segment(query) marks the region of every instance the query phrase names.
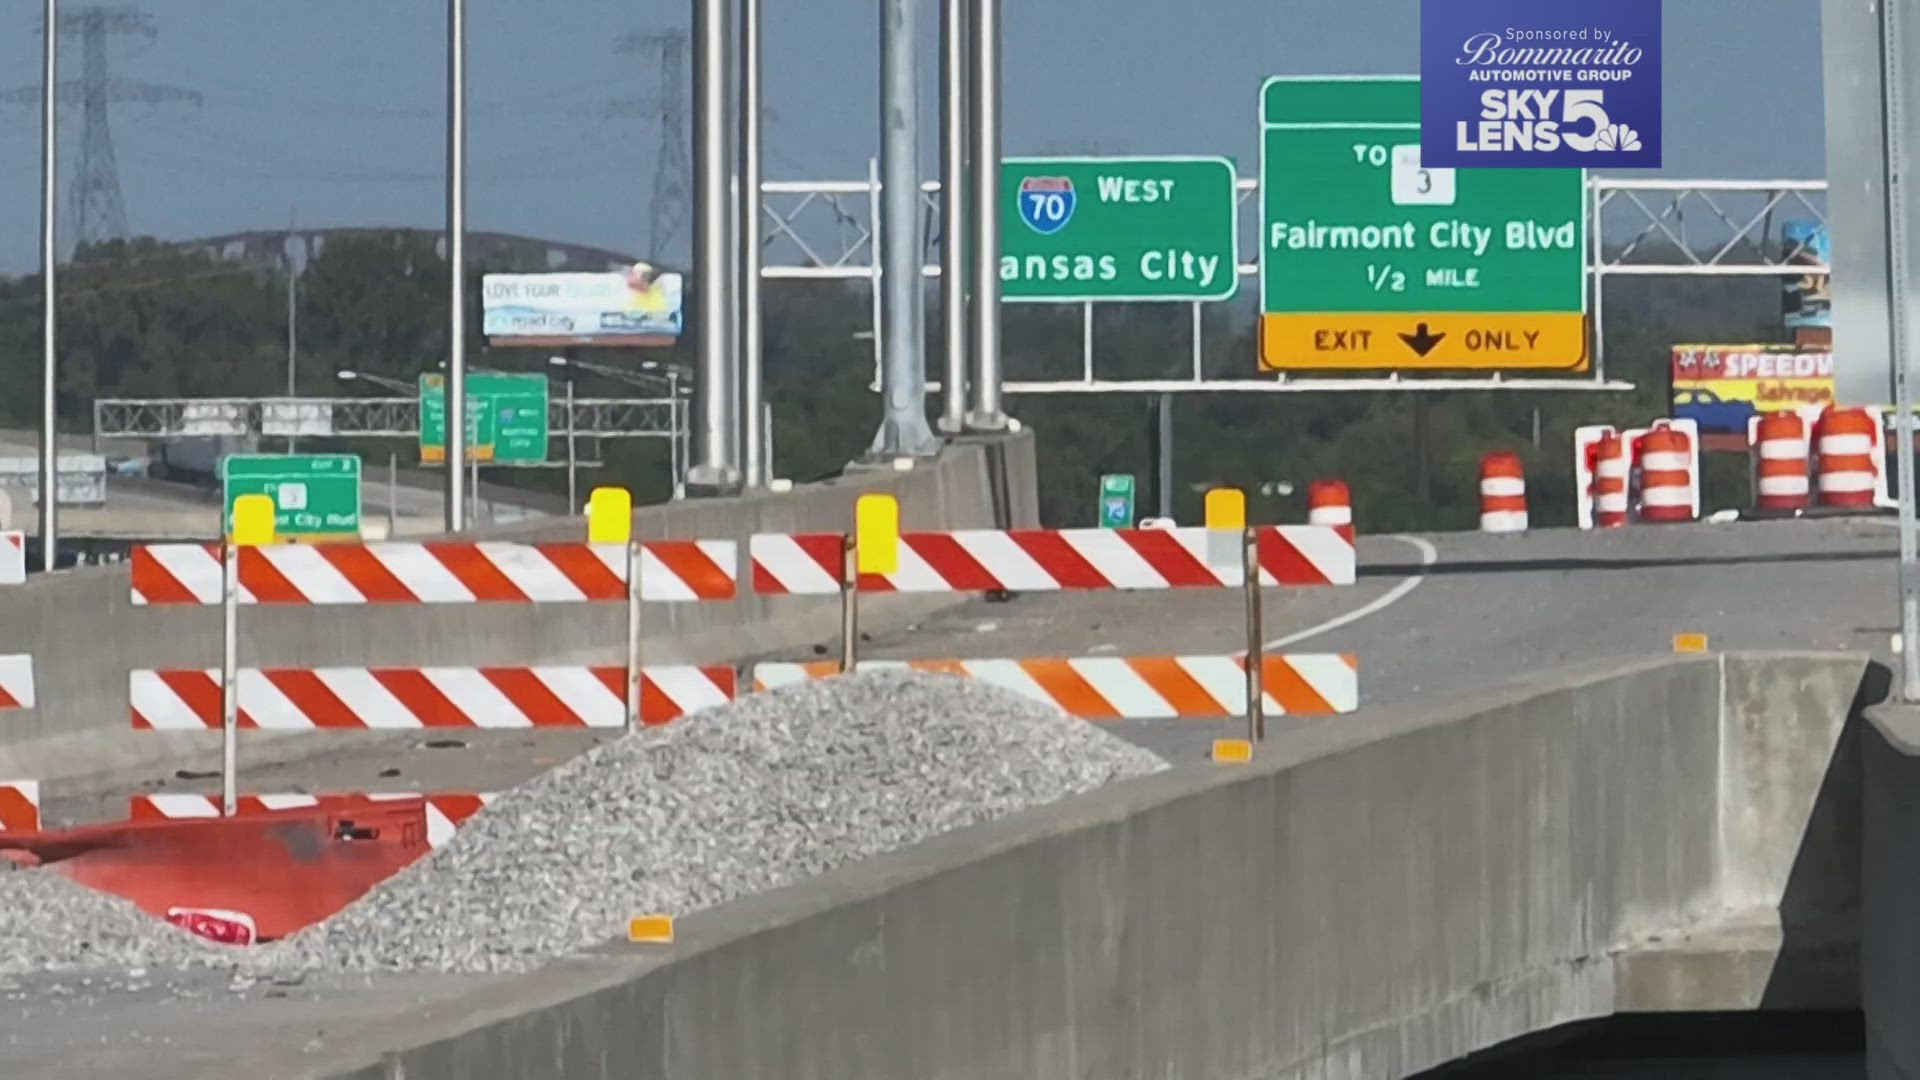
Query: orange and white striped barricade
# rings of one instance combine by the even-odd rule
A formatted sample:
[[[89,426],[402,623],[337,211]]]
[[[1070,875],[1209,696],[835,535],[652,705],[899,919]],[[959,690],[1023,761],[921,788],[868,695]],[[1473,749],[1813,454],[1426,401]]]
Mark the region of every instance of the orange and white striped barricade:
[[[1818,504],[1826,508],[1863,508],[1873,506],[1878,482],[1875,451],[1880,427],[1866,409],[1828,407],[1815,425],[1816,485]]]
[[[0,654],[0,710],[33,708],[36,701],[33,662],[32,656],[28,654]]]
[[[420,799],[424,800],[428,846],[436,848],[449,841],[459,827],[497,797],[497,793],[409,793],[245,793],[238,796],[237,814],[244,816],[266,814],[293,809],[322,808],[348,808],[376,803]],[[129,818],[133,820],[214,818],[221,816],[220,797],[191,793],[146,793],[129,796]]]
[[[1331,525],[1246,527],[1243,494],[1224,488],[1208,494],[1208,527],[1160,529],[968,530],[899,533],[889,538],[890,557],[885,568],[852,573],[852,543],[837,534],[758,534],[749,539],[752,589],[761,595],[842,595],[844,617],[841,671],[856,668],[852,629],[858,593],[1001,593],[1082,590],[1156,590],[1180,588],[1240,588],[1245,591],[1250,662],[1241,668],[1249,686],[1242,695],[1253,740],[1261,738],[1264,694],[1259,688],[1267,666],[1259,661],[1261,632],[1260,586],[1351,585],[1356,577],[1353,539]]]
[[[26,580],[25,533],[19,530],[0,531],[0,586],[22,584]]]
[[[1749,423],[1749,447],[1752,467],[1754,508],[1762,513],[1795,513],[1808,508],[1810,490],[1808,424],[1794,411],[1775,411],[1752,416]]]
[[[132,672],[135,726],[197,726],[216,708],[221,730],[271,726],[310,727],[530,726],[535,723],[631,727],[679,713],[660,683],[665,676],[642,665],[639,646],[641,601],[690,602],[729,600],[736,594],[738,555],[734,541],[665,540],[621,543],[543,543],[469,542],[292,544],[167,544],[138,546],[132,551],[132,600],[135,605],[223,605],[227,610],[223,666],[209,693],[206,673]],[[619,668],[344,668],[241,672],[233,660],[236,609],[255,605],[532,604],[620,602],[628,606],[627,664]],[[199,696],[183,709],[171,706],[161,687],[189,687]],[[607,723],[603,693],[608,670],[614,671],[616,723]],[[291,687],[301,688],[297,700],[286,697]]]
[[[854,670],[919,670],[975,678],[1058,708],[1070,715],[1091,720],[1236,717],[1246,712],[1247,685],[1244,656],[1186,656],[1130,657],[1105,656],[1072,658],[892,660],[860,660]],[[1344,654],[1277,654],[1262,656],[1262,692],[1267,715],[1330,715],[1355,711],[1358,705],[1357,658]],[[771,662],[753,666],[753,690],[761,691],[838,674],[841,666],[831,660],[799,663]]]
[[[1524,465],[1519,455],[1511,451],[1493,451],[1482,456],[1480,477],[1480,528],[1483,533],[1502,534],[1526,532],[1529,527]]]
[[[1335,527],[1350,543],[1354,537],[1353,512],[1349,487],[1343,480],[1315,480],[1310,483],[1308,490],[1308,525]]]
[[[521,729],[539,727],[610,729],[626,726],[625,666],[536,666],[241,668],[238,683],[239,727],[263,730],[412,730],[432,728]],[[141,730],[202,730],[222,724],[220,673],[214,669],[139,669],[128,673],[131,726]],[[735,695],[735,674],[732,666],[648,665],[641,668],[640,723],[656,726],[732,700]]]
[[[1574,452],[1577,523],[1584,530],[1625,526],[1628,520],[1630,459],[1622,434],[1611,426],[1595,425],[1578,428],[1574,434]]]
[[[0,832],[35,832],[41,829],[41,799],[39,782],[35,780],[0,780]]]
[[[1657,420],[1640,442],[1639,458],[1641,481],[1641,519],[1655,524],[1695,521],[1699,482],[1695,468],[1694,440],[1667,420]]]
[[[890,574],[859,574],[858,589],[863,592],[965,593],[1241,587],[1245,578],[1240,559],[1215,558],[1206,527],[1163,529],[966,530],[900,533],[898,569]],[[1352,585],[1355,579],[1354,543],[1330,526],[1256,526],[1261,585],[1268,586]],[[844,540],[839,534],[757,534],[749,540],[753,591],[763,595],[829,595],[839,592]]]

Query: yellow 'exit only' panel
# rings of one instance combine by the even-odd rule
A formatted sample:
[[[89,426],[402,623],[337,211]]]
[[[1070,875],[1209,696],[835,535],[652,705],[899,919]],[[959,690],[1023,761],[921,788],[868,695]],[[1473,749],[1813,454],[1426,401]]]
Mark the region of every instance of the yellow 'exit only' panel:
[[[1287,313],[1263,315],[1260,349],[1261,366],[1267,370],[1543,370],[1582,372],[1588,368],[1587,316],[1579,313],[1434,313]]]

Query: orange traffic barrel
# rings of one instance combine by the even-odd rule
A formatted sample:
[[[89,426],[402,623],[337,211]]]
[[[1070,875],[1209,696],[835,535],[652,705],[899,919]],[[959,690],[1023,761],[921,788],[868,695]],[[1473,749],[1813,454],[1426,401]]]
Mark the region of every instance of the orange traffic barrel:
[[[1656,421],[1642,440],[1640,448],[1641,480],[1641,516],[1644,521],[1660,523],[1693,521],[1693,448],[1690,438],[1664,420]]]
[[[1350,492],[1347,484],[1338,480],[1317,480],[1310,483],[1308,491],[1308,524],[1334,527],[1351,541],[1353,534],[1353,519]]]
[[[1590,493],[1595,524],[1602,528],[1623,527],[1628,524],[1628,490],[1630,462],[1625,442],[1619,434],[1610,431],[1603,434],[1589,449],[1590,466],[1594,477]]]
[[[1755,487],[1756,509],[1767,511],[1791,511],[1805,509],[1809,501],[1808,452],[1805,423],[1794,412],[1769,412],[1758,417],[1755,427]]]
[[[1864,408],[1829,408],[1819,418],[1815,431],[1818,458],[1817,485],[1819,505],[1833,507],[1869,507],[1873,506],[1877,479],[1873,456],[1876,427],[1871,414]]]
[[[1526,531],[1529,526],[1524,467],[1519,455],[1511,451],[1494,451],[1482,456],[1480,477],[1480,528],[1484,533],[1513,533]]]

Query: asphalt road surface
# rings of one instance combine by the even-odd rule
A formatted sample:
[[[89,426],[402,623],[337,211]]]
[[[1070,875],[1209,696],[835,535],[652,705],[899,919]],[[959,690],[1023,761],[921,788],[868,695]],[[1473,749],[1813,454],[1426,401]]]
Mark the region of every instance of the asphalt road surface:
[[[1886,654],[1895,623],[1895,533],[1887,521],[1830,519],[1634,528],[1603,533],[1553,529],[1507,538],[1474,534],[1361,538],[1359,582],[1353,587],[1268,590],[1262,637],[1272,652],[1350,652],[1358,657],[1362,705],[1403,703],[1490,686],[1523,673],[1590,659],[1666,652],[1676,632],[1705,632],[1713,649],[1854,649]],[[863,655],[872,658],[1000,658],[1046,656],[1239,653],[1248,641],[1242,596],[1235,590],[1171,590],[1162,592],[1025,594],[1006,602],[971,601],[913,626],[876,627]],[[314,740],[253,747],[243,756],[244,787],[257,791],[488,791],[514,785],[606,737],[576,730],[385,735],[328,733]],[[216,791],[218,759],[212,754],[159,771],[48,785],[47,817],[54,823],[118,818],[133,791]],[[1175,761],[1202,759],[1214,738],[1243,733],[1243,720],[1119,721],[1108,728]],[[1277,717],[1269,731],[1324,719]]]

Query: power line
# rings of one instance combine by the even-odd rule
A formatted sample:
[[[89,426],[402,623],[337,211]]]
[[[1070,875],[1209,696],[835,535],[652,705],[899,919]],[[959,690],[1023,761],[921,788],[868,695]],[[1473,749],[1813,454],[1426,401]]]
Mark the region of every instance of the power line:
[[[649,218],[648,259],[664,262],[666,247],[685,226],[689,210],[691,167],[687,145],[686,100],[687,80],[685,62],[688,36],[684,30],[674,29],[655,32],[630,32],[619,38],[616,47],[621,53],[642,55],[655,61],[658,88],[652,101],[630,99],[608,103],[601,115],[611,117],[647,110],[658,123],[659,137]]]
[[[79,39],[82,47],[81,78],[59,84],[58,101],[82,106],[81,156],[69,193],[76,243],[79,248],[130,236],[110,125],[109,104],[131,102],[153,105],[180,101],[198,107],[202,97],[196,92],[165,85],[117,79],[110,75],[107,48],[108,34],[136,34],[150,42],[158,36],[152,17],[133,7],[88,6],[60,15],[59,35]],[[43,89],[37,84],[0,93],[0,101],[40,104]]]

